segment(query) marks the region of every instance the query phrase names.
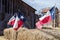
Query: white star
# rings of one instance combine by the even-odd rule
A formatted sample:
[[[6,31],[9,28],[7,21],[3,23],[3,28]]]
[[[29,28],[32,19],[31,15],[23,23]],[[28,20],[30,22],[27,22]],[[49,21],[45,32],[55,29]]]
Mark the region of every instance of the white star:
[[[21,16],[22,19],[25,17]]]
[[[53,16],[53,13],[52,14]]]
[[[54,12],[52,12],[52,15],[54,15]]]

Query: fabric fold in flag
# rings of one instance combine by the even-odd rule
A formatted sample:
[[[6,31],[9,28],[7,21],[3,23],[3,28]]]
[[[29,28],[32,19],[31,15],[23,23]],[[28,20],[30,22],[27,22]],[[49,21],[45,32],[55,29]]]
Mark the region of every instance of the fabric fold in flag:
[[[8,23],[8,25],[12,25],[13,27],[16,17],[15,19],[15,15],[11,17]]]
[[[42,17],[38,19],[40,20],[36,23],[36,27],[39,29],[42,29],[42,25],[43,25],[50,22],[51,20],[51,18],[50,11],[49,11],[46,13],[47,14]]]
[[[18,30],[21,26],[22,27],[26,19],[25,18],[22,14],[18,13],[20,14],[16,15],[16,19],[14,24],[13,27],[14,30]]]
[[[42,25],[39,20],[36,24],[36,28],[38,29],[42,29]]]
[[[23,21],[18,18],[18,17],[17,15],[13,28],[14,30],[18,30],[21,26],[22,28],[23,22]]]
[[[8,25],[12,25],[14,30],[18,30],[21,26],[22,28],[22,26],[26,20],[24,16],[20,13],[17,14],[10,18],[9,23],[8,21]]]
[[[46,14],[47,15],[42,16],[44,17],[39,18],[39,19],[41,23],[42,24],[49,23],[51,20],[51,15],[49,10]]]

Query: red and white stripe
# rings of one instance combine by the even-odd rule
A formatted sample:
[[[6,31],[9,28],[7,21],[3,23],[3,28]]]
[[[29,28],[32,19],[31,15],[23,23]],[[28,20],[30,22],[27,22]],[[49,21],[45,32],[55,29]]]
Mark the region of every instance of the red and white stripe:
[[[15,19],[17,19],[13,16],[12,16],[9,21],[8,24],[9,25],[14,25]]]
[[[17,15],[13,28],[14,30],[18,30],[21,26],[22,28],[23,22],[23,21],[18,18],[18,17]]]
[[[36,27],[39,29],[42,29],[42,25],[46,24],[47,23],[51,22],[51,18],[50,11],[49,11],[46,13],[47,14],[42,17],[38,19],[40,20],[36,23]]]

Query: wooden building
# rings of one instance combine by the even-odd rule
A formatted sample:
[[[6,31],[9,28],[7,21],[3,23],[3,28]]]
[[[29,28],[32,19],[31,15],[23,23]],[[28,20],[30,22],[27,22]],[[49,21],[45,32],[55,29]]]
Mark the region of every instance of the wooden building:
[[[26,18],[27,22],[25,23],[26,27],[31,28],[35,28],[35,12],[36,10],[23,1],[21,0],[0,0],[0,19],[3,23],[3,21],[7,23],[5,23],[6,26],[8,21],[14,14],[15,13],[18,11],[22,13]]]
[[[39,15],[35,14],[35,23],[39,21]]]

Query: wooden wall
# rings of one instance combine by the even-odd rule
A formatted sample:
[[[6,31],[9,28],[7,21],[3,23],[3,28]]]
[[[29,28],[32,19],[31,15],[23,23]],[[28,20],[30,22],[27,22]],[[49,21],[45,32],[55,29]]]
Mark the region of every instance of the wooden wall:
[[[6,25],[7,26],[6,23],[7,25],[7,23],[12,16],[13,16],[15,12],[19,11],[20,12],[25,16],[27,21],[26,22],[24,25],[29,28],[35,28],[35,12],[36,10],[24,2],[20,0],[1,0],[0,3],[1,1],[0,6],[1,4],[0,9],[1,7],[0,12],[0,19],[4,24],[4,22],[3,21],[7,22],[2,26]],[[2,20],[1,20],[1,19],[2,19]]]

